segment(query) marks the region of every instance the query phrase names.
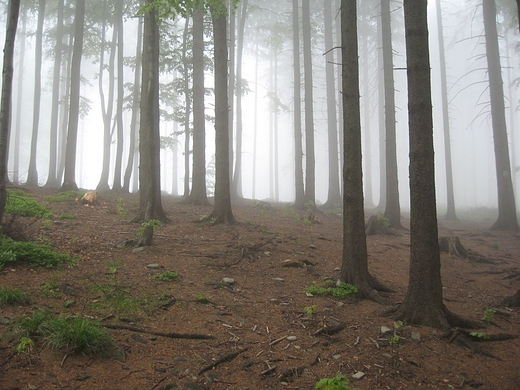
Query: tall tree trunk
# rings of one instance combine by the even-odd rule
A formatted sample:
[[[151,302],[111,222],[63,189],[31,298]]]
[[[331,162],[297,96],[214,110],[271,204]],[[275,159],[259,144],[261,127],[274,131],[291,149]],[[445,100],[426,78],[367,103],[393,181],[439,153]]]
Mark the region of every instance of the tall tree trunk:
[[[379,147],[379,201],[377,209],[382,210],[386,210],[386,153],[385,104],[385,93],[384,70],[384,64],[382,44],[382,17],[377,18],[378,50],[378,125]]]
[[[106,191],[110,189],[108,182],[110,167],[112,140],[112,117],[114,102],[115,76],[115,46],[117,38],[117,29],[113,27],[112,35],[112,39],[108,47],[110,51],[108,70],[109,84],[107,104],[105,100],[103,76],[105,71],[106,66],[104,62],[106,46],[106,26],[107,0],[104,0],[103,5],[104,8],[101,34],[98,88],[100,97],[103,122],[103,155],[102,170],[100,180],[96,188],[97,191]]]
[[[149,222],[156,218],[155,212],[156,208],[155,202],[157,198],[157,177],[156,172],[159,168],[155,156],[160,151],[155,149],[156,143],[154,139],[159,123],[159,82],[158,78],[159,60],[159,37],[156,10],[152,9],[145,13],[144,20],[143,60],[142,69],[142,84],[140,110],[140,140],[139,144],[140,160],[139,179],[142,222],[148,223],[139,240],[138,245],[143,246],[151,245],[153,241],[153,227]],[[152,0],[147,0],[146,2],[151,4]]]
[[[63,100],[67,104],[63,104],[63,108],[61,113],[58,139],[58,161],[57,174],[58,180],[61,184],[64,176],[67,142],[68,123],[70,110],[70,106],[68,103],[70,99],[71,73],[74,35],[72,31],[68,37],[68,43],[66,53],[66,61],[64,61],[61,73],[66,75],[60,84],[60,89],[62,90],[61,95],[63,95]]]
[[[138,135],[137,129],[139,118],[139,101],[141,85],[140,86],[141,74],[142,51],[143,19],[144,18],[140,18],[138,24],[137,38],[135,62],[134,82],[132,96],[132,107],[129,142],[129,147],[128,158],[124,176],[122,192],[130,192],[130,180],[133,171],[135,176],[138,177],[138,171],[133,169],[134,163],[137,161],[138,157],[136,153],[136,143]]]
[[[518,231],[519,227],[516,214],[516,208],[511,176],[511,168],[505,114],[503,84],[501,71],[500,56],[498,44],[498,36],[496,26],[496,15],[495,0],[483,0],[483,12],[486,43],[486,55],[488,67],[490,97],[491,103],[491,115],[492,121],[496,171],[498,194],[498,217],[492,228],[498,230],[509,230]]]
[[[397,228],[401,227],[400,205],[398,183],[397,148],[396,136],[395,99],[395,94],[392,46],[390,9],[390,0],[381,0],[382,46],[384,71],[385,111],[386,143],[385,154],[386,152],[386,206],[384,216],[388,219],[390,227]]]
[[[457,220],[454,197],[453,176],[451,149],[451,141],[449,117],[448,95],[447,88],[446,65],[443,31],[442,14],[440,0],[436,0],[437,27],[439,46],[439,59],[440,63],[441,89],[443,123],[444,137],[444,147],[446,171],[447,205],[446,219],[451,220]]]
[[[121,191],[122,187],[122,166],[124,139],[123,116],[124,90],[124,53],[123,12],[123,2],[118,0],[115,4],[115,8],[114,13],[115,17],[114,28],[117,32],[117,90],[116,119],[116,133],[117,137],[115,163],[112,191]]]
[[[22,12],[22,26],[19,57],[18,66],[17,98],[16,111],[15,115],[16,119],[14,130],[14,137],[12,150],[13,150],[12,156],[13,164],[13,183],[17,185],[19,184],[20,165],[20,151],[21,121],[21,117],[23,102],[24,67],[25,59],[25,53],[27,25],[27,11],[28,7],[24,7]],[[9,155],[9,148],[8,153]]]
[[[229,16],[228,25],[229,43],[228,48],[228,117],[229,115],[228,124],[228,128],[229,136],[228,134],[229,145],[228,149],[229,157],[229,171],[230,181],[233,176],[234,154],[233,155],[234,115],[234,107],[235,85],[236,78],[235,71],[236,62],[235,60],[236,38],[236,15],[232,0],[224,3],[228,4],[228,12]],[[233,198],[237,195],[233,192],[233,188],[231,188]]]
[[[37,159],[37,145],[39,129],[41,93],[41,71],[42,65],[43,27],[45,16],[45,12],[46,0],[39,0],[38,5],[38,17],[36,34],[35,57],[35,65],[33,107],[33,116],[32,131],[30,151],[30,156],[27,180],[26,184],[29,186],[38,186]]]
[[[312,65],[311,31],[310,14],[310,0],[302,0],[302,20],[303,42],[304,69],[305,107],[305,131],[306,139],[305,158],[306,162],[305,166],[306,170],[305,179],[305,202],[310,207],[315,207],[315,161],[314,138],[313,86]]]
[[[189,23],[189,17],[186,17],[183,35],[182,54],[182,59],[184,78],[185,113],[184,116],[184,167],[185,171],[184,176],[184,197],[188,197],[190,192],[190,188],[189,184],[190,180],[190,140],[191,130],[190,126],[191,106],[191,99],[190,80],[191,80],[189,68],[189,60],[187,55],[188,47]]]
[[[397,317],[406,323],[423,325],[440,328],[447,328],[467,325],[464,321],[447,310],[443,303],[441,276],[441,268],[438,236],[435,190],[432,105],[427,18],[427,0],[404,0],[407,66],[410,160],[410,196],[411,206],[410,229],[410,260],[409,285],[404,301],[398,310]]]
[[[340,280],[352,284],[357,287],[361,296],[380,301],[382,300],[373,289],[381,287],[375,278],[369,274],[368,269],[366,238],[364,226],[364,211],[362,165],[361,127],[360,120],[358,51],[357,24],[357,13],[356,0],[343,0],[341,10],[342,39],[343,109],[345,119],[343,124],[344,140],[343,192],[343,250]]]
[[[302,134],[301,99],[301,84],[300,73],[301,69],[300,62],[300,52],[299,11],[298,0],[292,0],[292,20],[293,24],[292,28],[293,36],[293,84],[294,106],[293,110],[294,114],[293,124],[294,128],[295,182],[295,200],[294,207],[298,209],[303,209],[305,202],[305,194],[303,174],[303,157]]]
[[[214,37],[214,61],[215,83],[215,126],[216,138],[215,143],[216,147],[215,160],[216,177],[215,188],[214,207],[210,217],[216,224],[221,223],[233,224],[235,221],[231,206],[230,180],[229,169],[230,164],[229,155],[229,144],[228,87],[228,57],[226,27],[226,13],[225,9],[211,7],[211,12]]]
[[[369,89],[370,85],[369,76],[369,68],[370,54],[368,42],[368,34],[364,33],[362,38],[364,63],[363,70],[363,119],[364,117],[363,123],[364,127],[363,132],[365,136],[364,148],[364,152],[363,156],[364,160],[364,189],[365,208],[374,208],[373,200],[372,177],[372,164],[371,141],[370,110],[370,93]],[[366,26],[368,15],[364,14],[363,18]]]
[[[242,95],[243,91],[242,82],[242,61],[244,38],[245,20],[246,22],[247,12],[248,0],[243,0],[241,4],[242,6],[238,11],[238,22],[239,20],[238,30],[236,72],[236,119],[235,160],[235,166],[232,185],[232,193],[241,199],[243,197],[242,186],[242,135],[243,131],[242,120]]]
[[[60,101],[60,82],[63,45],[64,15],[64,0],[59,0],[57,7],[56,38],[56,43],[54,49],[54,60],[52,92],[51,114],[50,135],[49,139],[50,143],[48,177],[45,186],[51,188],[57,188],[60,184],[57,177],[57,165],[58,143],[58,125]]]
[[[341,203],[341,196],[339,187],[338,146],[338,123],[337,119],[335,81],[334,74],[335,68],[333,44],[332,8],[331,1],[324,1],[324,8],[325,43],[326,75],[327,114],[328,138],[328,166],[329,170],[328,179],[328,197],[325,206],[332,208]]]
[[[77,190],[76,177],[75,173],[76,167],[76,159],[77,139],[79,114],[81,63],[83,44],[85,9],[85,0],[77,0],[76,5],[74,23],[74,42],[71,66],[71,78],[69,112],[68,129],[67,134],[65,162],[64,181],[61,188],[63,190]]]
[[[14,48],[20,5],[20,0],[10,0],[8,6],[6,30],[4,50],[2,74],[2,85],[0,103],[0,226],[2,223],[6,205],[7,191],[6,185],[7,183],[7,153],[10,127],[11,111],[12,89],[13,76]]]
[[[254,108],[254,113],[253,136],[253,153],[252,182],[252,199],[256,199],[256,188],[257,156],[257,150],[258,128],[258,97],[259,93],[258,82],[258,64],[259,60],[258,39],[255,44],[255,77]]]
[[[202,8],[198,6],[193,13],[193,115],[193,172],[191,192],[187,200],[188,204],[201,205],[208,205],[206,186],[206,177],[205,138],[206,134],[205,127],[205,116],[204,99],[205,95],[204,76],[204,12]]]

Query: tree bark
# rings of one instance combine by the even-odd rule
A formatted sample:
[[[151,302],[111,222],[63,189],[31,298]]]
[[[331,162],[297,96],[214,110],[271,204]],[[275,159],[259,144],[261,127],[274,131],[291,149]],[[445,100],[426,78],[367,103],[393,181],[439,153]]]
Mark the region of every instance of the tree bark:
[[[116,133],[117,137],[115,163],[112,190],[115,191],[121,191],[122,187],[122,165],[124,141],[123,116],[124,90],[124,51],[123,14],[123,1],[116,1],[114,13],[115,17],[114,28],[117,32],[117,44],[114,45],[117,47],[117,90],[116,119]]]
[[[0,226],[2,223],[5,209],[7,194],[6,183],[7,185],[7,154],[10,126],[13,74],[14,48],[20,5],[20,0],[10,0],[8,6],[6,30],[3,61],[2,76],[2,85],[0,103]]]
[[[30,157],[28,169],[28,173],[26,185],[31,186],[38,186],[38,177],[36,160],[37,158],[37,147],[39,128],[41,93],[41,77],[43,42],[43,27],[45,15],[46,0],[38,0],[38,17],[36,34],[35,57],[34,91],[33,102],[33,116],[32,131],[30,151]]]
[[[395,228],[401,228],[400,202],[399,197],[398,178],[396,130],[395,103],[395,94],[392,46],[391,21],[390,10],[390,0],[381,0],[381,9],[382,39],[384,83],[384,92],[386,139],[385,156],[386,154],[386,206],[384,214],[389,221],[390,227]]]
[[[211,13],[214,36],[214,61],[215,83],[215,128],[216,138],[215,143],[216,147],[215,162],[216,173],[214,207],[210,217],[215,224],[224,223],[231,224],[235,222],[231,206],[230,179],[229,168],[230,164],[229,155],[228,95],[228,57],[226,27],[226,13],[225,9],[211,7]]]
[[[483,0],[483,10],[484,26],[486,42],[486,55],[488,67],[489,86],[491,105],[491,114],[492,122],[498,195],[498,217],[492,228],[496,230],[509,230],[518,231],[519,227],[516,214],[516,207],[511,175],[511,168],[505,112],[503,84],[498,43],[498,36],[496,26],[496,13],[495,0]]]
[[[76,163],[77,135],[78,131],[79,111],[80,90],[81,62],[83,46],[83,42],[85,10],[85,0],[77,0],[76,5],[74,23],[74,42],[71,65],[71,77],[69,115],[67,135],[66,148],[65,164],[64,181],[61,188],[63,190],[77,190],[78,188],[75,175]]]

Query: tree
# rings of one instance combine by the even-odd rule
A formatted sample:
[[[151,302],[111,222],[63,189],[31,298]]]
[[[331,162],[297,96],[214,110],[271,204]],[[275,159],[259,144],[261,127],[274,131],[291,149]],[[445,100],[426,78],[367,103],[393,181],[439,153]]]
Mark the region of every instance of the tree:
[[[5,41],[2,74],[2,85],[0,103],[0,224],[2,223],[5,212],[7,193],[6,185],[7,181],[7,154],[10,126],[10,117],[12,94],[13,68],[14,56],[14,47],[20,7],[20,0],[9,0],[8,7]]]
[[[303,42],[304,72],[304,85],[305,125],[305,134],[306,138],[305,157],[305,203],[315,206],[315,161],[314,138],[314,123],[313,100],[313,87],[312,64],[311,37],[310,8],[310,0],[302,0],[302,20]]]
[[[77,140],[79,113],[80,93],[81,60],[83,47],[84,33],[85,5],[85,0],[76,0],[76,5],[74,23],[74,41],[71,66],[70,96],[68,125],[66,147],[64,181],[61,188],[63,190],[78,190],[75,177]]]
[[[204,88],[204,11],[200,6],[193,10],[193,112],[193,167],[192,188],[186,203],[197,205],[208,205],[206,186],[206,175],[205,142],[205,116],[204,99],[205,93]]]
[[[293,124],[294,128],[295,158],[295,201],[294,206],[298,209],[302,209],[305,203],[305,199],[303,175],[303,158],[302,135],[301,100],[300,59],[299,19],[298,4],[298,0],[292,0],[292,18],[293,24],[292,28],[293,36],[293,76],[294,106],[293,110],[294,114]]]
[[[209,217],[216,223],[226,223],[231,224],[235,222],[231,206],[230,180],[229,169],[230,164],[229,155],[229,127],[228,123],[229,119],[228,112],[228,64],[227,66],[228,57],[226,27],[226,15],[225,6],[216,4],[210,7],[214,37],[215,105],[215,119],[216,145],[215,164],[216,172],[214,206],[213,211]]]
[[[38,0],[38,17],[36,35],[35,58],[35,77],[34,90],[33,117],[32,132],[30,152],[30,157],[27,180],[26,184],[30,186],[38,186],[38,176],[36,164],[37,144],[39,128],[41,93],[41,77],[42,57],[43,35],[43,27],[45,15],[46,0]]]
[[[123,21],[123,1],[115,1],[114,20],[114,28],[117,32],[117,41],[116,45],[117,51],[117,93],[116,116],[116,134],[117,138],[116,145],[116,151],[114,173],[112,191],[120,191],[122,188],[122,166],[124,139],[123,118],[124,88],[124,44]]]
[[[383,301],[374,289],[384,289],[374,277],[369,274],[368,268],[366,238],[364,226],[364,209],[362,169],[361,128],[360,120],[359,84],[358,46],[357,33],[357,11],[356,0],[343,0],[341,7],[342,41],[341,47],[342,53],[343,105],[344,120],[343,124],[344,142],[343,191],[343,250],[340,280],[355,285],[358,289],[361,297],[368,297],[377,301]]]
[[[434,165],[433,132],[430,67],[427,19],[427,0],[404,0],[407,65],[410,158],[410,196],[411,206],[410,229],[410,254],[409,285],[403,302],[397,310],[396,318],[410,324],[417,324],[440,328],[448,328],[452,326],[465,326],[471,324],[447,310],[443,302],[436,208]]]
[[[398,173],[396,147],[396,141],[395,92],[393,69],[392,38],[390,10],[390,0],[381,0],[381,20],[384,82],[385,127],[386,143],[385,152],[386,160],[386,199],[384,216],[388,219],[390,227],[401,228],[400,215],[400,208],[398,184]]]
[[[498,193],[498,217],[492,228],[498,230],[509,230],[518,231],[519,227],[516,214],[516,207],[514,193],[511,176],[511,168],[505,114],[503,84],[501,71],[500,56],[498,44],[498,36],[496,26],[496,8],[494,0],[483,0],[483,13],[486,44],[486,56],[488,67],[489,86],[491,106],[491,116],[492,122],[496,172]]]
[[[450,131],[448,99],[447,85],[446,68],[445,53],[443,31],[442,14],[441,9],[440,0],[436,0],[437,27],[439,46],[440,76],[441,74],[441,90],[442,108],[443,122],[446,172],[447,198],[447,206],[446,219],[451,220],[457,220],[454,197],[453,178]]]
[[[333,208],[341,203],[341,197],[339,185],[338,136],[338,126],[336,104],[334,70],[335,66],[334,59],[332,25],[332,10],[331,1],[324,1],[325,38],[326,78],[327,104],[328,151],[329,152],[328,159],[329,176],[328,179],[328,197],[325,206]]]
[[[56,34],[56,43],[54,49],[54,59],[53,72],[52,93],[51,114],[50,135],[49,140],[50,144],[49,155],[49,162],[48,177],[45,186],[52,188],[59,187],[60,183],[57,176],[58,132],[58,119],[60,100],[60,81],[63,46],[64,26],[64,0],[58,0],[57,9]]]

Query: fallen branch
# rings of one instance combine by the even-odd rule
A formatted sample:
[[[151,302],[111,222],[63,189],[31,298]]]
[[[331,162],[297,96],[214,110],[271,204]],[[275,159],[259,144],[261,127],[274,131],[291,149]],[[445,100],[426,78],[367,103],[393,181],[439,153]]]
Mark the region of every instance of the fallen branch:
[[[199,339],[204,340],[211,339],[215,339],[215,337],[211,335],[200,334],[192,333],[169,333],[154,331],[146,330],[139,328],[130,326],[111,324],[103,324],[103,326],[110,329],[123,330],[127,330],[142,333],[151,334],[157,336],[178,339]]]
[[[242,353],[248,350],[248,348],[241,350],[228,354],[207,366],[201,369],[198,373],[198,375],[200,375],[205,372],[211,370],[215,368],[219,365],[223,363],[228,362],[232,360]]]

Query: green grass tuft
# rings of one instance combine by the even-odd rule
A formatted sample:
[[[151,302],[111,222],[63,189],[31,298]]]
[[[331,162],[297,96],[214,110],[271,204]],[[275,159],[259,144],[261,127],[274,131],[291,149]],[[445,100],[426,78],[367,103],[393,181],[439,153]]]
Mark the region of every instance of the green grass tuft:
[[[7,189],[7,200],[5,208],[5,212],[14,215],[26,217],[44,218],[52,218],[53,213],[44,206],[44,205],[30,197],[26,192],[18,190],[13,190]]]
[[[24,290],[6,287],[0,285],[0,303],[9,304],[18,304],[31,302],[29,296]]]
[[[50,195],[45,198],[48,202],[59,203],[57,202],[75,201],[82,198],[84,196],[85,192],[79,191],[62,191],[64,192],[59,192],[53,195]]]
[[[310,293],[314,295],[328,295],[340,298],[344,298],[351,294],[357,293],[358,291],[357,287],[351,284],[346,283],[342,282],[337,286],[333,285],[331,287],[330,283],[326,283],[325,285],[314,282],[313,285],[305,289],[305,292]]]

